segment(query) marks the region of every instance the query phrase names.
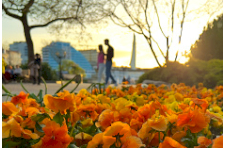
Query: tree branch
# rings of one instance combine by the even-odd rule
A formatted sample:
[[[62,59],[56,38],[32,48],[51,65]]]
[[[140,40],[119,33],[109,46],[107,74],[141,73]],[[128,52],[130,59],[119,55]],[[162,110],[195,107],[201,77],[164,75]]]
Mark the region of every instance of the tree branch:
[[[56,22],[57,21],[63,21],[72,20],[73,19],[78,21],[81,25],[85,27],[83,23],[78,20],[78,18],[74,17],[69,17],[67,18],[58,18],[50,21],[44,24],[30,26],[30,29],[41,27],[45,27],[52,23]]]
[[[161,31],[165,38],[166,38],[166,35],[164,33],[160,24],[162,24],[160,22],[158,13],[154,0],[152,0],[155,10],[157,17],[159,25],[159,27]]]
[[[187,0],[186,7],[185,9],[184,6],[184,0],[182,4],[183,16],[181,23],[181,29],[179,39],[179,45],[181,43],[181,39],[182,35],[184,22],[186,14],[189,1],[190,0]],[[178,55],[179,52],[177,51],[175,58],[175,62],[176,62]],[[179,50],[179,49],[178,48],[178,50]]]
[[[34,1],[35,0],[30,0],[25,6],[23,10],[22,11],[23,15],[29,12],[30,7],[33,5]]]
[[[8,9],[3,5],[5,4],[2,4],[2,8],[5,12],[6,14],[16,19],[21,20],[21,17],[8,11]]]

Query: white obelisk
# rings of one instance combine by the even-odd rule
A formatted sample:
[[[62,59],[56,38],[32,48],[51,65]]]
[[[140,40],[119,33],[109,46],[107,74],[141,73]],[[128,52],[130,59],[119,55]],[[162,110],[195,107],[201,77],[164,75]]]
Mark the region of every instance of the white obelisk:
[[[136,68],[136,38],[134,33],[133,38],[133,46],[131,60],[130,65],[132,70],[135,70]]]

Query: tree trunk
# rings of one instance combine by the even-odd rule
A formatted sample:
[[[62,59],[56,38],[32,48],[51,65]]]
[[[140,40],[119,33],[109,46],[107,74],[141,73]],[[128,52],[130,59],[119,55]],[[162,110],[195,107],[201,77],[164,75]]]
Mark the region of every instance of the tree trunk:
[[[28,25],[27,15],[26,14],[22,17],[22,21],[21,19],[24,29],[24,34],[25,36],[28,49],[28,63],[34,60],[34,52],[33,43],[30,32],[31,29],[30,28]]]

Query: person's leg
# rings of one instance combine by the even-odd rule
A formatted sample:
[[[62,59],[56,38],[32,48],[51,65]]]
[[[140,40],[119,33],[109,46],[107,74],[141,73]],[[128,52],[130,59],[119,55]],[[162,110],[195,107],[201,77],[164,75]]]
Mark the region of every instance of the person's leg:
[[[38,69],[38,86],[40,84],[41,80],[41,69]]]
[[[106,63],[106,75],[105,84],[107,85],[108,84],[108,80],[110,75],[110,62],[108,60]]]
[[[116,83],[115,79],[114,78],[111,74],[111,72],[112,62],[110,60],[109,71],[109,76],[112,80],[112,83]]]
[[[100,83],[101,79],[101,77],[100,73],[101,75],[100,70],[100,65],[99,63],[98,72],[98,81],[96,82]]]
[[[34,76],[32,76],[33,82],[33,84],[36,84],[36,77]]]
[[[104,63],[100,63],[99,65],[98,78],[98,83],[102,82],[101,81],[102,76],[104,69],[105,66]]]

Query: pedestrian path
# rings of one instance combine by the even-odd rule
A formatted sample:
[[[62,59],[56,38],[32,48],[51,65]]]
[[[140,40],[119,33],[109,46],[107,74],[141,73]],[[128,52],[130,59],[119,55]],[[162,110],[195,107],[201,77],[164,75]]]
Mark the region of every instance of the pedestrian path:
[[[45,91],[45,86],[42,82],[40,85],[35,85],[31,83],[23,83],[23,85],[26,89],[28,92],[33,93],[36,95],[38,94],[40,90],[43,90],[43,95]],[[22,91],[24,91],[25,92],[20,83],[10,83],[6,84],[3,84],[6,89],[13,94],[17,94],[17,95]],[[47,83],[47,94],[51,94],[51,95],[55,94],[55,93],[62,85],[63,84],[52,83]],[[82,89],[86,89],[92,84],[90,83],[82,83],[76,88],[75,92],[79,92]],[[76,87],[77,83],[71,83],[63,89],[70,91],[74,89]],[[2,96],[2,100],[3,102],[7,100],[11,100],[12,99],[6,96]],[[121,86],[122,85],[118,85],[117,88],[120,88]],[[3,95],[5,93],[3,89],[2,92]],[[115,86],[113,85],[111,84],[111,86]],[[64,84],[66,83],[62,83]]]
[[[24,87],[29,91],[27,92],[33,93],[37,95],[41,89],[42,91],[43,89],[43,94],[45,91],[45,86],[42,82],[40,85],[35,85],[31,83],[23,83]],[[20,83],[10,83],[8,84],[3,84],[5,88],[13,94],[18,94],[22,91],[24,91],[25,92]],[[61,84],[53,83],[47,83],[47,94],[49,94],[53,95],[61,86]],[[84,89],[88,88],[91,84],[92,83],[83,83],[79,85],[75,91],[76,92],[84,88]],[[63,89],[70,91],[73,90],[76,86],[78,84],[74,83],[76,84],[72,83],[74,84],[70,84]],[[8,98],[5,96],[4,96],[2,97],[2,101],[4,101]],[[3,90],[2,89],[2,94],[6,93]]]

